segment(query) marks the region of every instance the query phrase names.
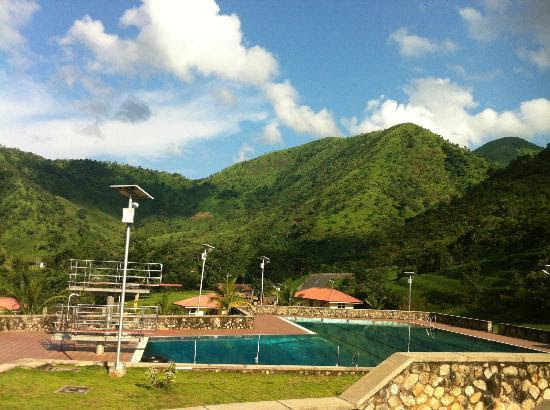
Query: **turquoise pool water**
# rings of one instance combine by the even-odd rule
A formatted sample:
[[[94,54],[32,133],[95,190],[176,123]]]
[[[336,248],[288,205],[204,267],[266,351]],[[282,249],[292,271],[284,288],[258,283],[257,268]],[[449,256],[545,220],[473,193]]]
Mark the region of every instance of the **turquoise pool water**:
[[[294,365],[308,365],[375,366],[395,352],[439,352],[533,352],[527,349],[470,337],[441,330],[427,332],[425,328],[400,324],[378,323],[359,324],[310,321],[294,321],[299,325],[316,333],[315,334],[274,336],[239,336],[164,338],[150,339],[144,353],[144,357],[156,355],[179,363],[242,364]]]

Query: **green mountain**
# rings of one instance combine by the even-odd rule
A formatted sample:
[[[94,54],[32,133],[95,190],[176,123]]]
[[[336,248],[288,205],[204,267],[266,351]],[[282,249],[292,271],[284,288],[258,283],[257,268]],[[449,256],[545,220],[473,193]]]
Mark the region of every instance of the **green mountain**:
[[[550,180],[550,151],[544,150],[534,157],[518,157],[506,169],[494,170],[486,159],[413,124],[403,124],[384,130],[347,138],[327,138],[239,163],[201,180],[190,180],[178,175],[108,162],[85,160],[49,160],[14,149],[0,148],[0,273],[9,272],[17,258],[32,262],[37,256],[53,266],[60,266],[69,258],[122,258],[123,225],[119,219],[125,200],[108,186],[112,184],[138,183],[156,198],[142,203],[137,212],[137,221],[132,232],[131,259],[164,262],[166,280],[195,286],[198,278],[198,255],[205,241],[218,247],[208,257],[207,282],[214,283],[226,278],[226,273],[242,276],[248,281],[258,280],[258,255],[272,257],[265,274],[273,283],[315,271],[356,271],[356,280],[340,286],[378,306],[398,305],[406,291],[406,281],[399,273],[410,268],[418,272],[413,291],[415,308],[432,308],[461,314],[497,315],[484,301],[489,299],[516,318],[541,317],[546,305],[538,293],[527,295],[527,290],[540,291],[536,271],[550,251]],[[528,296],[542,301],[537,305],[520,302]],[[524,310],[523,306],[542,306],[541,310]]]
[[[355,259],[388,228],[402,224],[404,220],[460,196],[469,188],[485,179],[489,167],[485,160],[416,125],[403,124],[389,129],[349,138],[326,138],[298,147],[271,153],[233,166],[202,180],[192,181],[177,175],[111,163],[86,160],[68,161],[51,161],[12,149],[1,149],[2,192],[0,215],[7,223],[0,234],[0,243],[6,253],[29,259],[59,254],[93,258],[103,255],[121,256],[122,227],[119,217],[124,200],[107,187],[114,183],[138,183],[155,197],[155,201],[146,201],[139,209],[133,244],[133,255],[164,261],[170,278],[181,281],[194,278],[195,256],[202,242],[209,241],[222,248],[212,255],[211,264],[218,263],[219,271],[229,269],[242,274],[257,271],[255,256],[264,253],[274,257],[270,267],[275,281],[301,271],[308,271]]]
[[[521,138],[515,137],[505,137],[491,141],[473,151],[482,156],[491,162],[497,167],[501,168],[505,167],[513,160],[520,156],[527,155],[533,155],[542,150],[542,148]]]
[[[373,251],[379,256],[378,264],[414,268],[420,275],[416,281],[418,300],[427,307],[457,312],[457,306],[462,305],[460,313],[515,320],[547,320],[550,316],[550,279],[541,272],[541,268],[550,262],[550,150],[546,149],[533,156],[524,156],[512,161],[508,167],[497,171],[486,180],[470,189],[465,195],[408,220],[402,227],[388,234],[384,244]],[[395,288],[406,289],[406,278],[399,279],[393,275]]]

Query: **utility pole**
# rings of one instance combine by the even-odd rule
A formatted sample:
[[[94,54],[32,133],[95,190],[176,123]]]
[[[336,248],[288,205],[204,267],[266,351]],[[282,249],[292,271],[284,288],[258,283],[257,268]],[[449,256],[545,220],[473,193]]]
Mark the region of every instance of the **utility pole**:
[[[258,257],[261,261],[260,265],[261,269],[261,292],[260,305],[263,305],[264,295],[264,276],[265,264],[270,262],[269,258],[265,256]]]
[[[123,324],[124,307],[126,287],[129,247],[131,226],[134,222],[135,209],[137,209],[139,205],[137,202],[133,202],[133,197],[144,199],[155,199],[137,185],[111,185],[111,187],[118,191],[124,196],[128,197],[128,207],[123,209],[122,222],[126,223],[126,234],[124,260],[122,283],[119,305],[119,319],[117,339],[117,348],[115,365],[114,370],[115,374],[119,375],[123,375],[125,372],[124,366],[120,359]]]
[[[201,275],[199,293],[198,299],[197,308],[195,315],[200,315],[200,303],[202,291],[204,274],[205,268],[205,264],[207,257],[208,252],[214,249],[215,249],[215,247],[211,245],[207,244],[202,244],[205,248],[203,252],[201,254],[202,264]]]
[[[412,288],[412,278],[415,274],[416,276],[415,272],[411,271],[407,272],[403,272],[408,275],[409,275],[408,281],[409,287],[408,309],[410,312],[411,308]]]

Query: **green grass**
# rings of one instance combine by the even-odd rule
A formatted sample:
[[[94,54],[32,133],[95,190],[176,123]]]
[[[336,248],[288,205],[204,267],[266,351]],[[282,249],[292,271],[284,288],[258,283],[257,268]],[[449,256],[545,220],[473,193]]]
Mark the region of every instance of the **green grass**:
[[[79,408],[131,408],[150,409],[194,406],[223,403],[315,397],[327,397],[339,394],[361,377],[360,375],[325,376],[292,374],[293,373],[255,374],[199,372],[178,372],[175,384],[168,390],[158,390],[148,386],[144,369],[129,369],[125,377],[118,379],[111,379],[104,368],[96,367],[83,367],[76,372],[70,371],[47,371],[36,369],[17,369],[0,374],[0,408],[43,409],[73,408],[78,403]],[[55,393],[56,389],[66,385],[88,386],[92,388],[87,394]]]
[[[140,296],[139,301],[140,306],[154,305],[160,302],[165,294],[167,294],[170,303],[189,298],[198,295],[198,289],[196,290],[168,291],[169,292],[156,292],[145,295]],[[128,304],[133,304],[133,300],[126,302]],[[203,289],[203,293],[205,292]]]

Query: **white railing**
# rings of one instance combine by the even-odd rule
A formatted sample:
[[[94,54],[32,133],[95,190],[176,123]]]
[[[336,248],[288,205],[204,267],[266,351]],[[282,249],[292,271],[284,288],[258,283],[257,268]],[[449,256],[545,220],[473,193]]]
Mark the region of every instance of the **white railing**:
[[[119,305],[94,305],[80,304],[71,306],[63,305],[58,305],[53,329],[54,333],[66,333],[83,334],[88,333],[115,334],[118,330],[119,316]],[[142,333],[155,331],[157,327],[158,317],[158,307],[154,306],[142,306],[140,307],[125,307],[124,312],[124,330],[128,333]]]
[[[69,288],[121,288],[124,267],[124,263],[120,261],[100,261],[90,260],[70,259]],[[162,280],[163,265],[159,263],[128,262],[127,273],[127,286],[131,288],[153,286],[158,286]]]

